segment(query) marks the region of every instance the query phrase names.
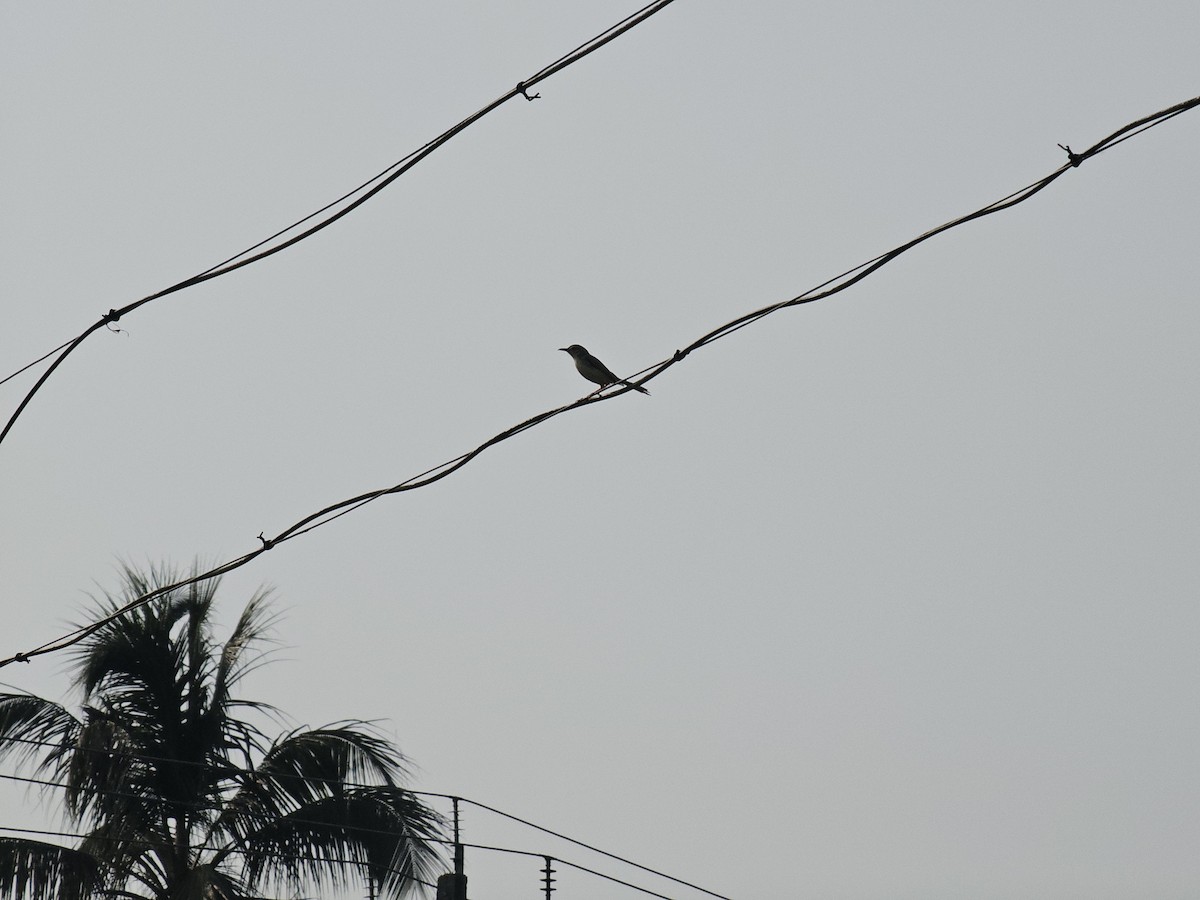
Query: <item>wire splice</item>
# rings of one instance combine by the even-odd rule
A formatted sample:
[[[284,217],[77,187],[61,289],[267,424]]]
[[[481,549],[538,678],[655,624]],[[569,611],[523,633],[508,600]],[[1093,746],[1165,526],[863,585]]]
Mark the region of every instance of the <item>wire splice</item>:
[[[517,91],[528,101],[532,101],[540,98],[541,97],[540,93],[535,93],[531,95],[528,93],[528,89],[524,82],[518,82],[515,89]]]
[[[1069,162],[1072,167],[1078,167],[1084,159],[1084,156],[1073,152],[1069,146],[1060,143],[1057,145],[1067,153]]]

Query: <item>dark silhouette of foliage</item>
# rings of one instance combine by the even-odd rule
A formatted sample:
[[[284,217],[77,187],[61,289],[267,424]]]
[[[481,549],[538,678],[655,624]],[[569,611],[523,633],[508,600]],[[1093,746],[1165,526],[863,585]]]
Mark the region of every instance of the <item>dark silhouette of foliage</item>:
[[[83,697],[78,714],[60,704],[28,694],[0,693],[0,756],[30,767],[40,776],[62,784],[65,815],[83,836],[74,848],[19,838],[0,838],[0,894],[19,900],[86,900],[115,897],[163,900],[250,900],[277,886],[293,892],[315,885],[341,886],[369,881],[376,896],[401,897],[442,869],[436,850],[443,826],[439,817],[401,785],[407,774],[404,756],[368,723],[353,719],[314,729],[295,729],[271,740],[253,721],[279,716],[272,706],[236,695],[243,677],[263,662],[271,618],[263,591],[252,597],[223,644],[213,640],[212,614],[216,579],[181,588],[104,625],[80,645],[73,661],[74,680]],[[144,574],[126,567],[122,597],[105,596],[95,614],[99,620],[129,600],[179,579],[165,570]]]

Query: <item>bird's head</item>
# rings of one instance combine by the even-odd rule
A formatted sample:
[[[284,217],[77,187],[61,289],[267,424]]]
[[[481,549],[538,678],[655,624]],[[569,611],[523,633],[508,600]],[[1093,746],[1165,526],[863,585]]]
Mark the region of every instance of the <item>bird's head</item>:
[[[580,345],[574,344],[564,348],[558,348],[562,351],[567,352],[574,358],[577,358],[581,356],[587,355],[586,349]]]

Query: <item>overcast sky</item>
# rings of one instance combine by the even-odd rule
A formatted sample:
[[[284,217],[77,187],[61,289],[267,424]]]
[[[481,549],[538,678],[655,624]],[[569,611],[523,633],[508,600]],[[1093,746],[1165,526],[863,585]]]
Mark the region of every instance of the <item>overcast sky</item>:
[[[276,589],[281,660],[251,677],[247,689],[311,726],[350,716],[380,720],[417,766],[412,787],[469,796],[734,898],[1187,898],[1200,891],[1200,572],[1197,249],[1200,237],[1199,110],[1089,160],[1026,203],[926,242],[836,298],[777,313],[692,355],[637,394],[577,409],[496,447],[438,485],[379,501],[261,557],[223,582],[226,622],[261,583]],[[265,261],[151,304],[92,337],[52,376],[0,447],[0,657],[43,643],[117,581],[118,562],[223,562],[326,504],[404,480],[589,389],[560,347],[580,342],[622,375],[647,367],[736,315],[794,296],[925,231],[1053,172],[1066,157],[1131,121],[1199,94],[1200,4],[1180,2],[827,3],[681,1],[538,87],[541,100],[508,102],[335,226]],[[637,8],[634,2],[455,2],[0,4],[1,377],[76,334],[103,314],[209,267],[331,201]],[[701,896],[472,809],[465,839],[563,856],[679,899]],[[469,852],[473,897],[537,897],[540,861]],[[0,671],[4,683],[66,700],[65,653]],[[584,873],[560,873],[563,900],[638,897]],[[6,786],[0,825],[55,821]],[[32,371],[0,387],[5,419],[34,381]]]

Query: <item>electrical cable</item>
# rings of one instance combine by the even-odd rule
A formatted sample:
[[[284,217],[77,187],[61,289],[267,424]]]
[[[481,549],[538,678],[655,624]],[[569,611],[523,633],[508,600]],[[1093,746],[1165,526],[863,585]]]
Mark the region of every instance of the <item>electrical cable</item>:
[[[165,842],[123,838],[73,832],[0,825],[0,831],[36,835],[46,837],[59,837],[79,839],[103,840],[111,842],[119,841],[127,846],[137,846],[146,849],[154,849],[171,846]],[[273,850],[268,855],[280,858],[316,862],[325,862],[361,866],[363,861],[339,857],[316,857]],[[414,882],[430,888],[437,888],[435,884],[413,876],[406,876],[401,872],[391,867],[386,867],[386,873],[403,876]],[[240,848],[230,848],[229,853],[244,855],[248,852]]]
[[[92,333],[151,302],[226,274],[275,254],[329,226],[370,199],[454,137],[517,95],[531,101],[539,95],[529,95],[528,89],[587,56],[605,44],[659,12],[675,0],[654,0],[642,8],[539,71],[383,171],[338,199],[224,261],[199,273],[122,307],[112,309],[76,337],[4,379],[6,381],[57,352],[62,351],[30,389],[0,432],[0,444],[4,441],[18,418],[58,366]],[[342,203],[346,205],[306,229],[264,249],[259,249]]]
[[[301,519],[270,539],[259,534],[262,546],[211,569],[156,589],[129,602],[108,616],[34,648],[0,660],[0,668],[73,646],[115,619],[171,591],[239,569],[278,544],[308,533],[379,498],[428,486],[457,471],[487,449],[559,415],[600,401],[609,400],[633,389],[632,385],[620,385],[606,393],[599,391],[564,406],[542,412],[487,439],[472,450],[392,486],[365,493],[334,503]],[[847,289],[908,250],[937,235],[968,222],[1013,207],[1045,189],[1069,169],[1147,129],[1200,105],[1198,96],[1128,124],[1080,154],[1068,151],[1069,161],[1049,175],[979,209],[952,220],[788,300],[781,301],[740,316],[711,331],[662,360],[630,376],[639,385],[658,376],[696,350],[729,335],[780,310],[821,300]]]
[[[514,815],[482,803],[465,798],[461,798],[463,802],[519,823],[612,859],[671,881],[721,900],[730,900],[730,898],[689,882],[683,880],[617,855]]]
[[[0,380],[0,386],[14,378],[66,347],[71,341],[67,341],[35,360],[29,363]]]
[[[463,848],[543,859],[550,859],[557,863],[646,894],[666,900],[673,900],[673,898],[608,874],[561,858],[542,853],[482,844],[460,843]],[[0,831],[51,837],[61,837],[78,839],[95,838],[99,836],[75,832],[27,828],[0,825]],[[362,866],[361,860],[337,857],[317,857],[272,850],[269,855],[290,859],[317,862],[330,862]],[[127,845],[140,846],[148,849],[169,846],[164,843],[133,839],[101,838],[107,840],[120,840]],[[437,886],[413,876],[412,880],[428,887]],[[245,855],[246,851],[240,848],[231,848],[230,852]],[[389,867],[388,872],[394,874],[403,874]],[[439,840],[439,843],[453,844],[453,841]]]
[[[730,900],[730,898],[685,880],[621,856],[482,802],[452,794],[401,788],[412,795],[460,801],[480,809],[511,820],[538,831],[659,877],[722,900]],[[55,742],[15,737],[5,739],[13,742],[58,749],[69,748],[84,752],[104,754],[110,752],[101,748],[75,748]],[[202,763],[132,753],[122,754],[139,761],[164,762],[215,771],[216,767]],[[0,773],[0,779],[30,783],[46,787],[67,788],[64,783]],[[379,785],[320,779],[314,779],[338,784],[343,787],[376,787]],[[221,768],[222,773],[252,775],[253,770],[236,767]],[[200,811],[210,811],[217,808],[206,804],[186,804]],[[113,791],[104,791],[111,795],[132,796]],[[302,778],[298,774],[284,777]],[[355,829],[369,832],[376,829]],[[544,854],[530,853],[536,857]]]

